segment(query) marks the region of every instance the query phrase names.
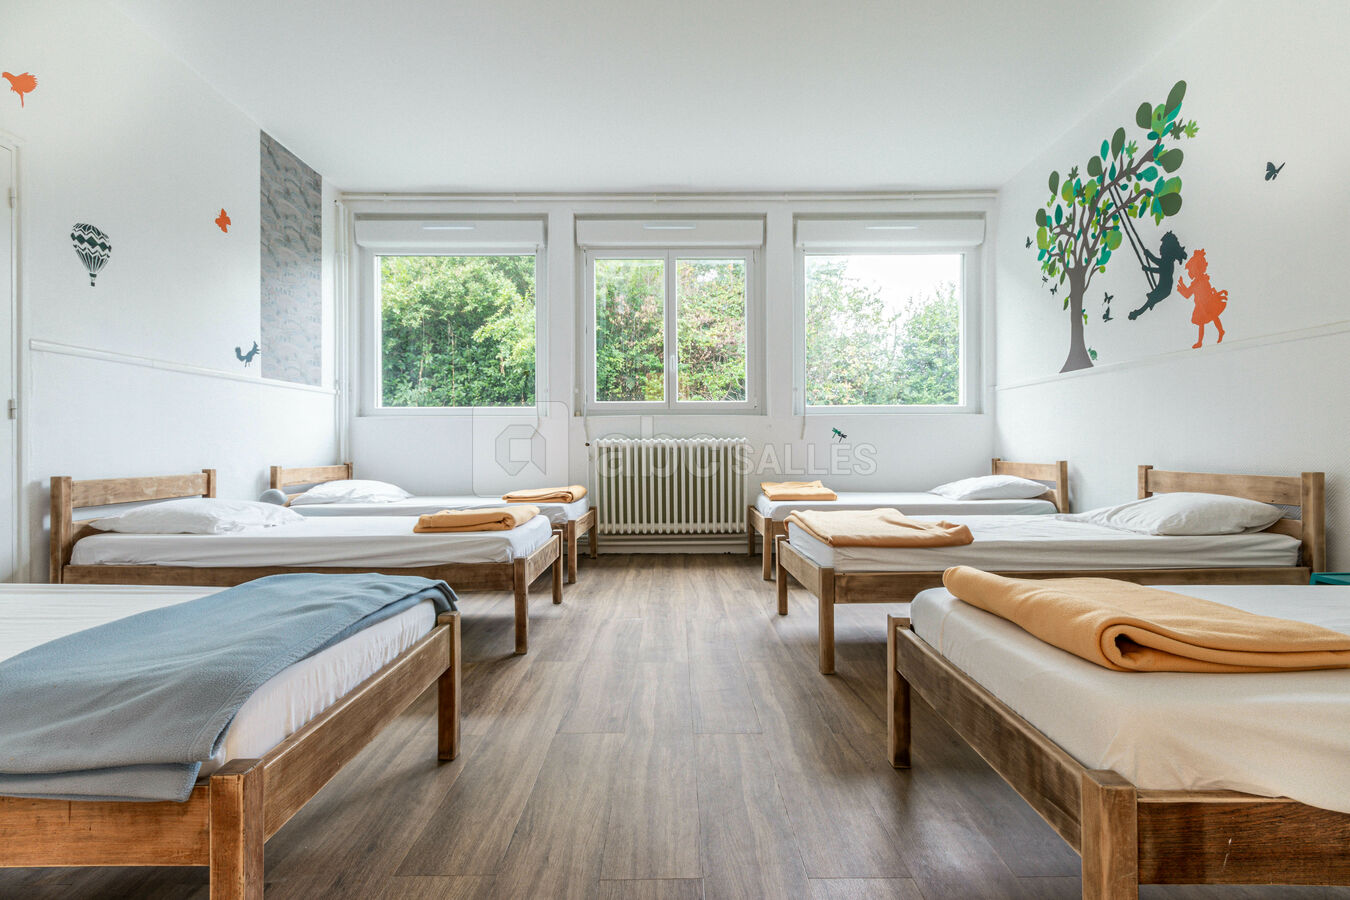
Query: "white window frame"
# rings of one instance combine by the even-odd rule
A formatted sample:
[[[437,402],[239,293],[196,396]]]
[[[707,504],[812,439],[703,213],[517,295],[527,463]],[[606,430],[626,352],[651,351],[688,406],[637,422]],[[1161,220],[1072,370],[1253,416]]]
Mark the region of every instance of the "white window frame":
[[[905,415],[946,414],[977,414],[981,412],[981,349],[982,345],[981,290],[983,275],[983,244],[977,245],[937,245],[917,247],[833,246],[816,249],[795,246],[794,361],[794,415],[900,414]],[[810,256],[857,256],[862,255],[889,256],[962,256],[962,275],[960,313],[960,356],[959,387],[961,403],[942,405],[899,404],[891,405],[812,405],[807,403],[806,374],[806,259]]]
[[[764,330],[762,316],[761,283],[762,249],[701,247],[652,246],[609,248],[589,248],[581,251],[582,300],[584,321],[580,354],[587,415],[757,414],[761,412]],[[596,309],[594,264],[597,259],[664,259],[664,358],[665,401],[601,401],[597,399],[596,362]],[[746,273],[745,324],[746,346],[746,399],[742,401],[683,401],[678,399],[678,308],[676,263],[681,260],[744,260]]]
[[[462,257],[527,256],[519,247],[474,246],[470,248],[410,246],[383,246],[377,250],[359,246],[360,284],[360,319],[358,327],[362,349],[361,356],[359,416],[477,416],[490,415],[517,416],[543,408],[547,401],[544,391],[547,362],[546,345],[547,305],[544,297],[547,283],[546,246],[541,244],[535,251],[535,399],[534,404],[516,407],[411,407],[383,406],[382,401],[382,310],[378,272],[380,256],[429,256]]]

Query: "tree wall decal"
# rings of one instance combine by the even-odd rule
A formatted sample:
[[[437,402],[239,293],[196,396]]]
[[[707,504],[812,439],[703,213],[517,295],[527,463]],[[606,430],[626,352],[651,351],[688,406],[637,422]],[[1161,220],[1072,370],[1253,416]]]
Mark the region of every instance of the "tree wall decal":
[[[1069,288],[1062,303],[1070,315],[1070,349],[1061,373],[1090,367],[1094,364],[1084,338],[1084,297],[1094,275],[1105,270],[1113,253],[1128,241],[1151,286],[1155,284],[1135,222],[1149,216],[1159,225],[1182,208],[1181,179],[1176,174],[1185,156],[1179,147],[1166,148],[1165,142],[1194,137],[1198,131],[1197,123],[1179,118],[1187,83],[1177,81],[1162,104],[1141,103],[1136,113],[1136,124],[1146,132],[1143,150],[1135,139],[1127,141],[1126,128],[1120,127],[1085,164],[1083,176],[1076,165],[1062,178],[1057,170],[1048,176],[1049,200],[1035,212],[1037,258],[1044,275]]]

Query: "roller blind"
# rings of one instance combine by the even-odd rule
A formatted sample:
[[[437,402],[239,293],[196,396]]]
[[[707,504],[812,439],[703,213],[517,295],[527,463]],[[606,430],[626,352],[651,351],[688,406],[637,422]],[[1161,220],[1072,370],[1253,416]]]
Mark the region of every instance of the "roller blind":
[[[860,249],[907,249],[973,247],[983,243],[985,227],[983,217],[957,218],[931,218],[898,216],[891,218],[846,219],[798,219],[796,223],[796,243],[799,248],[809,251]]]
[[[545,245],[544,222],[540,219],[522,219],[360,218],[355,221],[354,233],[357,245],[375,251],[458,251],[489,250],[507,252],[535,253]]]
[[[653,219],[579,219],[576,224],[577,244],[584,249],[658,247],[667,248],[760,248],[764,241],[764,223],[762,219]]]

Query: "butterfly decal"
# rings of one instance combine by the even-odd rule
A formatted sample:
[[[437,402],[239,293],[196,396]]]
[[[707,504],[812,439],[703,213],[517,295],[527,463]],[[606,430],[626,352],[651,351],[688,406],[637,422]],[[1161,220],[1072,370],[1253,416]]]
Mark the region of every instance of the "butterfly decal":
[[[1032,240],[1029,236],[1026,237],[1025,248],[1031,248],[1032,244]]]
[[[1277,168],[1273,162],[1268,162],[1266,167],[1265,180],[1270,181],[1275,179],[1284,167],[1286,163],[1281,163]]]
[[[1058,284],[1056,284],[1051,286],[1050,291],[1051,294],[1054,295],[1057,293]]]

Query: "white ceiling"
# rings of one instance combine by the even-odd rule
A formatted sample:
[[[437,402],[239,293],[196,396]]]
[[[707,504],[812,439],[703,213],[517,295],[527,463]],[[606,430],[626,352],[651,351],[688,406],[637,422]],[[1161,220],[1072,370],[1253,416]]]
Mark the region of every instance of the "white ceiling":
[[[1156,52],[1158,36],[1185,27],[1214,5],[1214,0],[1137,0],[1107,8],[1089,0],[928,0],[679,0],[662,4],[645,0],[378,0],[112,0],[130,17],[326,177],[345,190],[552,191],[820,190],[989,188],[1001,185]],[[1167,84],[1185,73],[1169,70],[1158,77]]]

